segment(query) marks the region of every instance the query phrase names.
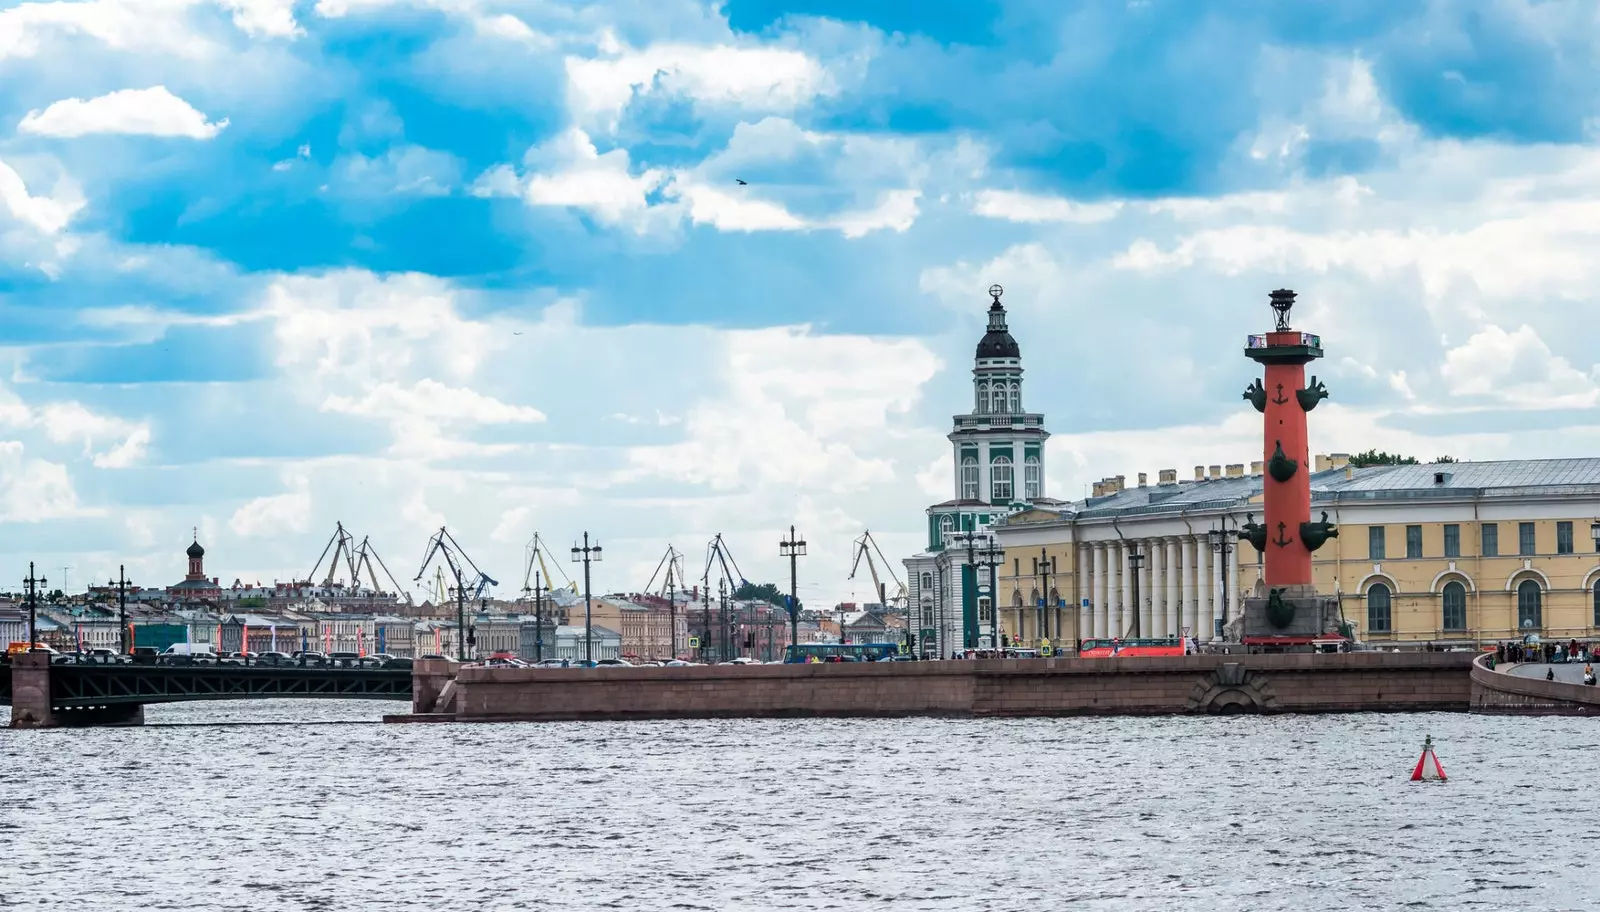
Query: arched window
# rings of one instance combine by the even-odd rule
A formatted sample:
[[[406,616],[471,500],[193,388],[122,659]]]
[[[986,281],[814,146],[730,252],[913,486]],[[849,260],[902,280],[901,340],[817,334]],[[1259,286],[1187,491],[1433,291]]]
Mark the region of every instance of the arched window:
[[[980,498],[979,483],[979,470],[977,458],[969,456],[962,459],[961,464],[961,498],[968,500],[976,500]]]
[[[1040,459],[1035,455],[1030,455],[1025,458],[1025,499],[1032,500],[1041,497],[1041,482]]]
[[[1031,600],[1031,604],[1035,606],[1039,606],[1041,599],[1040,592],[1037,588],[1033,588],[1030,593]]]
[[[1391,591],[1384,583],[1376,583],[1367,590],[1367,628],[1369,632],[1379,633],[1391,631]]]
[[[1051,588],[1049,595],[1049,600],[1048,604],[1053,607],[1060,606],[1061,599],[1060,598],[1059,591],[1055,588]]]
[[[1600,579],[1594,585],[1594,597],[1593,618],[1594,626],[1600,627]]]
[[[979,414],[983,414],[989,412],[989,383],[983,382],[977,386],[977,409]]]
[[[991,502],[1001,504],[1009,503],[1013,496],[1013,474],[1011,460],[1003,455],[993,459],[991,475]]]
[[[1015,414],[1021,413],[1020,398],[1020,384],[1014,381],[1010,386],[1009,397],[1010,411]]]
[[[1022,594],[1020,588],[1013,590],[1013,598],[1012,602],[1014,607],[1022,608],[1024,604]]]
[[[922,601],[921,610],[921,626],[925,628],[932,627],[934,622],[933,613],[933,602],[931,596],[925,596]]]
[[[1006,410],[1006,393],[1004,384],[996,382],[992,388],[991,411],[997,414],[1003,414]]]
[[[954,529],[954,518],[948,515],[944,515],[940,520],[941,538],[942,541],[947,540]]]
[[[932,573],[924,572],[921,576],[921,588],[925,591],[933,589]]]
[[[1466,612],[1466,588],[1461,582],[1451,581],[1444,586],[1442,594],[1442,621],[1444,630],[1455,631],[1467,629]]]
[[[1518,585],[1517,592],[1518,616],[1518,628],[1525,630],[1542,630],[1542,592],[1538,582],[1528,578]]]

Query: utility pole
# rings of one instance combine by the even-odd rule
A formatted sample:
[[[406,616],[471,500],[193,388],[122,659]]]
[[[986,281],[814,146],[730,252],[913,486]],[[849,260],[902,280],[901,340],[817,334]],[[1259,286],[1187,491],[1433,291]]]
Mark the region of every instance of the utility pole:
[[[30,561],[29,575],[24,581],[27,589],[29,609],[28,648],[29,653],[34,651],[38,643],[37,624],[37,605],[38,587],[47,584],[47,579],[35,577],[34,563]]]
[[[991,649],[998,651],[1001,647],[998,622],[1000,603],[998,591],[998,579],[997,568],[1003,558],[1003,551],[997,547],[992,535],[983,550],[979,554],[980,562],[989,570],[989,591],[991,606]]]
[[[668,660],[675,660],[677,656],[676,621],[675,581],[670,571],[667,580],[669,607],[669,638],[670,644]]]
[[[788,538],[780,541],[780,556],[788,556],[791,567],[791,581],[788,610],[791,630],[791,644],[798,644],[797,559],[800,555],[805,557],[807,545],[804,540],[798,538],[793,525],[791,525]]]
[[[703,614],[702,636],[700,641],[699,654],[698,658],[704,661],[710,651],[711,615],[709,601],[709,585],[705,583],[701,595]]]
[[[128,635],[129,631],[126,613],[126,586],[128,582],[125,578],[125,565],[119,565],[119,577],[117,581],[119,604],[119,632],[120,652],[125,655],[129,653]]]
[[[718,662],[724,662],[728,660],[729,650],[729,634],[728,605],[725,579],[719,578],[719,642],[717,656]]]
[[[1138,548],[1137,542],[1130,546],[1129,561],[1129,566],[1132,577],[1132,590],[1133,638],[1138,640],[1142,635],[1142,628],[1141,617],[1143,606],[1141,599],[1141,575],[1140,571],[1143,565],[1144,555]]]
[[[581,548],[575,544],[571,549],[573,562],[582,562],[584,567],[585,625],[585,665],[592,667],[594,663],[592,657],[592,600],[590,574],[590,562],[599,562],[602,558],[602,549],[597,540],[591,547],[589,539],[589,534],[586,530],[583,534],[583,544]]]
[[[1053,574],[1053,561],[1048,555],[1047,549],[1041,547],[1041,554],[1038,564],[1038,569],[1040,580],[1040,589],[1039,616],[1041,637],[1046,638],[1050,637],[1049,620],[1047,609],[1049,598],[1049,587],[1048,582],[1049,576]]]
[[[542,652],[543,646],[543,616],[541,571],[535,570],[535,583],[534,590],[536,605],[536,662],[543,662]]]

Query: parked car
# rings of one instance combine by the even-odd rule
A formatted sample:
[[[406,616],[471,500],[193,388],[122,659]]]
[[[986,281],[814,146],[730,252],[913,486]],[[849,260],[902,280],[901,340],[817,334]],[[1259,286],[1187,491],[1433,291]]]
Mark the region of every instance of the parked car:
[[[620,658],[609,658],[599,660],[595,662],[595,667],[632,667],[632,663]]]
[[[328,652],[327,659],[329,664],[335,667],[352,668],[359,666],[361,657],[359,653],[343,651]]]
[[[323,654],[319,652],[302,651],[294,653],[292,658],[297,665],[303,667],[322,667],[326,665],[327,661]]]
[[[156,664],[160,655],[160,650],[155,647],[143,647],[135,646],[131,651],[129,658],[131,663],[145,665]]]
[[[398,669],[411,670],[414,664],[412,659],[399,657],[390,657],[383,662],[382,667],[386,669]]]
[[[374,656],[370,655],[360,657],[357,661],[354,667],[375,669],[384,667],[384,660]]]
[[[420,657],[424,660],[441,660],[453,662],[459,661],[454,658],[439,654],[427,654]]]
[[[295,665],[295,660],[289,654],[275,651],[267,651],[254,656],[253,664],[265,667],[281,667]]]
[[[251,656],[247,653],[233,652],[219,654],[216,661],[219,665],[240,667],[251,664]]]

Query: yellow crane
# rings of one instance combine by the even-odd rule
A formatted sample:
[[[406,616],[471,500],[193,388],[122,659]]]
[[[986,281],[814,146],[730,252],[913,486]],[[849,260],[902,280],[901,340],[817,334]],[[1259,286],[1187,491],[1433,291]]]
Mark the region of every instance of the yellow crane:
[[[522,590],[525,595],[533,591],[534,568],[536,564],[542,574],[541,589],[546,592],[553,591],[553,578],[544,559],[548,549],[542,540],[541,534],[536,531],[533,538],[525,547],[525,576]],[[580,591],[577,584],[561,570],[561,575],[566,582],[563,587],[575,595]],[[558,571],[560,566],[558,561]]]

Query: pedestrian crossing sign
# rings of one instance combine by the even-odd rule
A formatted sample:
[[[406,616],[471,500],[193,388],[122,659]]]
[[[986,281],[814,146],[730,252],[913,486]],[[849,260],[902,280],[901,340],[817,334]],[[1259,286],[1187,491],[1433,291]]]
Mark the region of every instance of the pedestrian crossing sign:
[[[695,649],[699,648],[700,644],[700,639],[697,637],[690,637],[688,643],[690,648]]]

